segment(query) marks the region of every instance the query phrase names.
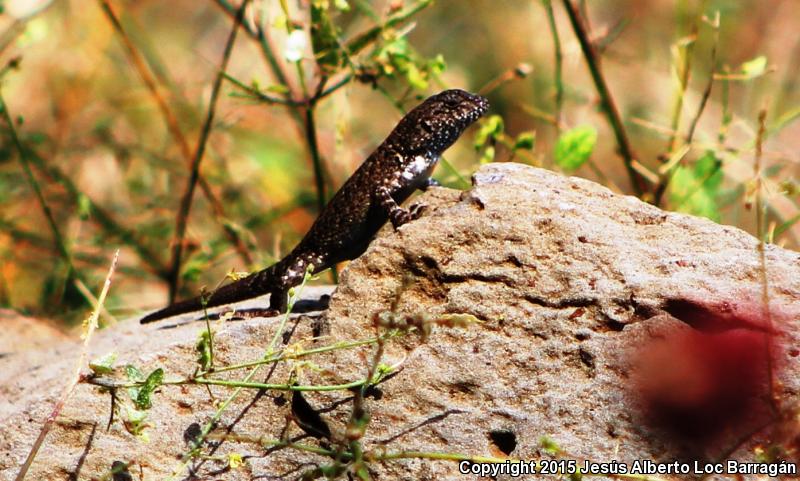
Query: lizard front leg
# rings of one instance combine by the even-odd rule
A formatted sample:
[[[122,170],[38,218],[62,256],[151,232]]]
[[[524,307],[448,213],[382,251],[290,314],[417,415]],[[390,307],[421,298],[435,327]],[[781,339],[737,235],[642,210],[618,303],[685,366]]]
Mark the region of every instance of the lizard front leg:
[[[417,219],[425,208],[424,204],[416,204],[410,209],[406,209],[397,204],[391,194],[390,190],[385,186],[380,186],[376,193],[376,198],[379,204],[386,212],[390,221],[395,229],[413,220]]]

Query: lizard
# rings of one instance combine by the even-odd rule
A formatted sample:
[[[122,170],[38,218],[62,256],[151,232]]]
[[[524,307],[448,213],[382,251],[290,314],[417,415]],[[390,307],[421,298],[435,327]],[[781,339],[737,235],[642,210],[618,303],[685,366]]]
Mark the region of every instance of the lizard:
[[[431,96],[406,114],[388,136],[348,179],[320,213],[306,234],[292,251],[279,261],[271,266],[228,284],[203,297],[199,296],[173,304],[143,317],[140,322],[144,324],[176,315],[232,303],[270,293],[269,311],[286,312],[288,290],[302,281],[310,264],[315,274],[343,261],[355,259],[362,254],[379,230],[389,220],[395,229],[420,216],[425,205],[418,204],[407,209],[400,206],[415,190],[425,190],[436,183],[430,176],[442,153],[452,145],[466,129],[488,110],[489,104],[484,97],[458,89],[450,89]]]

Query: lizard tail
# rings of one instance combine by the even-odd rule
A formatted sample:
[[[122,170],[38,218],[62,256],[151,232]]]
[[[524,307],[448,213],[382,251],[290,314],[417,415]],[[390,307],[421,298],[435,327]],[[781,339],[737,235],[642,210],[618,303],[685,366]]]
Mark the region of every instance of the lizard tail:
[[[147,315],[140,320],[140,324],[149,323],[169,317],[190,312],[232,303],[248,299],[271,292],[268,286],[273,285],[270,281],[276,270],[277,264],[269,268],[252,274],[244,278],[221,287],[205,297],[205,303],[203,297],[199,296],[175,303],[171,305]]]

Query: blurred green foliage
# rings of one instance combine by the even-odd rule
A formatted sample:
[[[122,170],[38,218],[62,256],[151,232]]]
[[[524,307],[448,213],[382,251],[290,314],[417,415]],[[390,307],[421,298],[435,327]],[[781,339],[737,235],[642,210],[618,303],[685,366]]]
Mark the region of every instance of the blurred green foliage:
[[[589,158],[594,150],[597,140],[597,131],[594,127],[587,125],[582,125],[564,132],[560,135],[556,142],[553,155],[555,164],[567,172],[573,172],[582,166]]]
[[[335,190],[385,136],[404,112],[430,93],[452,87],[484,92],[492,103],[491,115],[449,151],[435,175],[445,186],[465,188],[469,174],[482,162],[513,160],[588,177],[627,194],[631,185],[585,60],[561,2],[502,0],[384,0],[255,0],[248,6],[229,64],[200,171],[209,191],[197,189],[190,213],[180,277],[181,295],[197,294],[200,285],[216,286],[228,271],[261,268],[288,252],[313,221],[320,203]],[[189,179],[189,163],[198,145],[212,85],[240,3],[226,0],[128,1],[119,0],[39,2],[10,1],[0,19],[2,93],[14,125],[3,124],[0,144],[0,304],[68,320],[82,319],[89,304],[76,285],[96,286],[102,279],[115,247],[124,247],[108,308],[120,317],[163,304],[178,209]],[[800,44],[793,19],[800,18],[800,3],[775,0],[643,2],[631,0],[578,1],[606,79],[640,166],[653,184],[643,198],[667,208],[735,225],[792,248],[798,247],[798,168],[800,100]],[[19,161],[24,154],[65,244],[60,247]],[[750,197],[757,174],[767,210],[767,225],[755,226]],[[760,140],[758,116],[763,109],[767,115]],[[754,172],[757,144],[764,151]],[[150,75],[155,92],[142,80]]]

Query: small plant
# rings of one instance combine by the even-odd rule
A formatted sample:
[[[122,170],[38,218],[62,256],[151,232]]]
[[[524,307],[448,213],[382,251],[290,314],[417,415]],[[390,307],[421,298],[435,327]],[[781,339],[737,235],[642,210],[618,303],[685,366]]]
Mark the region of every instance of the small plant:
[[[480,321],[468,314],[448,314],[433,316],[425,314],[404,314],[397,312],[399,297],[408,284],[400,285],[390,309],[374,314],[373,320],[377,335],[372,338],[337,343],[305,350],[297,344],[279,345],[293,308],[303,288],[312,279],[313,265],[308,267],[303,283],[290,293],[287,313],[281,319],[274,334],[261,359],[235,365],[211,367],[210,347],[213,342],[214,331],[207,328],[200,332],[197,344],[198,366],[194,374],[186,378],[168,378],[160,367],[146,373],[134,366],[114,367],[114,355],[108,355],[93,362],[93,375],[84,380],[111,394],[113,403],[110,423],[116,414],[128,432],[146,442],[148,426],[147,413],[157,401],[157,390],[180,386],[223,386],[231,389],[231,394],[217,403],[217,409],[204,426],[196,425],[191,434],[186,434],[189,447],[174,471],[173,479],[178,479],[193,459],[210,459],[202,452],[205,440],[256,443],[266,448],[292,449],[317,453],[331,460],[304,473],[301,479],[315,479],[349,472],[361,479],[368,479],[367,468],[370,463],[387,462],[393,459],[414,458],[475,461],[493,459],[453,453],[429,453],[389,452],[383,446],[371,450],[361,444],[371,422],[367,400],[376,387],[399,373],[398,366],[385,365],[383,358],[385,344],[401,336],[416,333],[424,343],[430,335],[434,324],[446,328],[465,328]],[[232,402],[245,389],[284,391],[291,395],[290,409],[293,421],[308,435],[325,441],[329,446],[316,446],[287,439],[271,439],[265,436],[217,433],[216,426],[223,412],[230,408]],[[303,369],[310,365],[313,355],[373,345],[373,355],[363,378],[337,385],[303,385],[299,381]],[[306,399],[304,393],[316,391],[353,392],[350,420],[341,431],[330,426]],[[283,383],[254,382],[253,378],[261,367],[288,362],[290,377]],[[213,375],[240,370],[250,370],[241,380],[218,379]],[[231,468],[241,465],[241,456],[232,455],[224,458],[212,458],[224,462]],[[117,379],[122,374],[127,380]]]

